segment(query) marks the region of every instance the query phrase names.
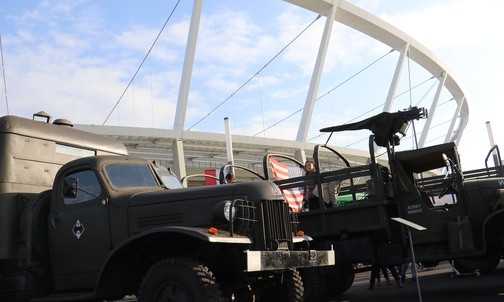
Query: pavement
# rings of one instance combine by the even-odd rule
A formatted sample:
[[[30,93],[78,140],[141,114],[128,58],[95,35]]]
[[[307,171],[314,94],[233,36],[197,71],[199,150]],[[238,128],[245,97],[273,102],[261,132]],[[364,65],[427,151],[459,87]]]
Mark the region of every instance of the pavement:
[[[458,302],[504,302],[504,280],[502,277],[504,273],[504,261],[501,261],[495,272],[491,274],[479,276],[473,275],[456,275],[453,270],[449,262],[443,262],[432,269],[422,269],[418,271],[418,280],[412,280],[410,269],[406,275],[407,277],[403,288],[399,288],[391,277],[392,284],[388,286],[383,278],[380,286],[376,285],[374,290],[368,290],[370,272],[364,272],[356,274],[354,282],[352,286],[347,292],[340,296],[324,300],[326,302],[360,302],[385,301],[390,302],[399,301]],[[135,302],[137,297],[131,296],[115,302]]]

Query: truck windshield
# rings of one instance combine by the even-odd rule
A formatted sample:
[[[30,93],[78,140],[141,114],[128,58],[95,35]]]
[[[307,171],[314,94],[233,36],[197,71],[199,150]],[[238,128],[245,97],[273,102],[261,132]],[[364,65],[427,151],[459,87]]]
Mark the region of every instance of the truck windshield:
[[[159,186],[152,171],[148,165],[134,164],[110,164],[105,166],[105,171],[111,183],[114,187],[122,189],[126,188],[149,187],[157,187]]]
[[[166,169],[166,168],[158,166],[153,166],[155,171],[159,177],[164,186],[168,189],[174,189],[181,188],[183,187],[178,178]]]

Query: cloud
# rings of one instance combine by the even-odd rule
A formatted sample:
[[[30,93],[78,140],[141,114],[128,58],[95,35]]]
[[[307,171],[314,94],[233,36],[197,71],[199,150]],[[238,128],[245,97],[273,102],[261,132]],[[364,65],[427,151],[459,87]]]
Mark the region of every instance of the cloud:
[[[201,22],[200,33],[198,44],[198,60],[204,63],[210,60],[220,62],[226,65],[235,65],[240,66],[256,62],[257,58],[263,56],[264,47],[272,43],[273,39],[264,34],[261,30],[247,14],[240,12],[225,10],[212,15],[204,16]]]
[[[504,2],[495,0],[486,0],[480,1],[476,4],[472,1],[448,1],[423,2],[423,7],[413,11],[404,9],[378,15],[393,24],[419,41],[441,58],[454,73],[455,77],[466,94],[469,107],[469,123],[464,133],[459,149],[461,153],[464,169],[479,168],[483,166],[483,159],[489,148],[489,139],[487,135],[485,122],[490,120],[494,129],[504,129],[504,124],[497,110],[492,110],[501,102],[498,98],[500,84],[497,80],[504,66],[502,55],[504,51],[504,40],[496,38],[501,35],[500,30],[504,25],[504,20],[499,16],[504,8]],[[497,144],[504,143],[498,133],[495,137]],[[438,132],[435,128],[430,132]]]
[[[126,19],[135,5],[122,3],[119,8],[108,3],[81,1],[46,1],[7,12],[3,6],[2,33],[11,114],[30,116],[34,111],[45,110],[54,116],[68,118],[77,123],[101,124],[121,95],[159,31],[160,24],[138,17]],[[273,61],[268,63],[276,54],[318,16],[286,3],[272,4],[266,19],[262,10],[245,11],[239,2],[226,2],[226,8],[210,9],[203,11],[186,117],[186,129],[204,118],[193,130],[223,131],[223,116],[230,116],[237,134],[255,134],[268,127],[267,136],[279,138],[295,139],[301,116],[297,111],[304,106],[325,20],[323,16]],[[479,2],[450,0],[423,2],[351,1],[375,13],[422,43],[445,61],[456,75],[468,97],[470,110],[470,123],[463,139],[463,149],[483,155],[487,149],[485,121],[491,120],[497,137],[498,129],[504,129],[498,108],[500,72],[504,67],[502,39],[498,39],[503,23],[499,15],[504,2],[485,0]],[[319,96],[333,88],[338,88],[315,103],[309,138],[319,135],[318,129],[347,122],[384,102],[398,58],[397,51],[352,79],[363,68],[387,52],[388,47],[348,27],[335,23],[320,85]],[[172,127],[177,101],[190,17],[189,5],[185,5],[168,24],[147,60],[108,123],[127,126]],[[345,145],[359,140],[356,134],[338,136]],[[403,76],[400,92],[408,87],[408,78]],[[417,102],[425,90],[413,93],[413,102]],[[410,100],[405,95],[396,106],[403,106]],[[414,85],[423,76],[412,72]],[[248,80],[252,79],[239,92],[232,94]],[[478,146],[479,150],[467,147],[465,143]],[[146,17],[158,12],[147,11]],[[292,113],[291,118],[278,122]],[[217,108],[227,98],[231,99]]]
[[[11,17],[15,22],[16,31],[10,31],[6,39],[3,37],[7,75],[7,80],[11,113],[29,117],[35,111],[44,110],[55,116],[68,118],[77,123],[101,124],[121,94],[150,45],[158,30],[142,26],[135,26],[116,33],[105,27],[99,28],[104,24],[103,15],[98,7],[85,1],[59,3],[43,2],[37,7],[31,8],[17,17]],[[167,107],[166,96],[160,96],[155,92],[170,90],[162,87],[168,83],[174,87],[178,86],[180,75],[174,82],[173,75],[165,71],[149,75],[149,69],[139,75],[138,81],[130,88],[137,91],[125,95],[130,97],[130,104],[137,98],[136,103],[143,103],[137,99],[148,100],[153,104],[149,108],[157,105]],[[144,110],[144,106],[138,106],[130,116],[123,115],[121,123],[130,120],[132,124],[152,126],[153,115],[149,113],[154,110]],[[176,61],[176,54],[162,49],[152,53],[156,59],[170,63]],[[174,112],[172,96],[172,110],[168,107],[165,112]],[[157,117],[158,121],[165,121],[170,119]],[[133,56],[132,51],[141,54]],[[134,106],[125,104],[129,109]]]
[[[476,6],[473,1],[464,0],[458,1],[436,1],[430,3],[420,10],[414,11],[399,11],[395,13],[385,13],[380,15],[381,18],[395,25],[424,44],[435,49],[449,47],[451,48],[473,44],[479,45],[485,42],[496,42],[502,45],[502,41],[496,41],[495,36],[500,30],[504,22],[500,17],[500,13],[504,8],[504,4],[502,1],[490,0],[479,1]]]

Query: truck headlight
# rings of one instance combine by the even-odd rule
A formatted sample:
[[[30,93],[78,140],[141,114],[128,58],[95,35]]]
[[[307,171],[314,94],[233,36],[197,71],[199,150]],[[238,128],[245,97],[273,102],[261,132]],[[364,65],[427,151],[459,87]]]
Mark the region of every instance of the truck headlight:
[[[224,207],[224,214],[227,221],[233,221],[236,217],[237,208],[233,205],[232,207],[232,202],[230,201],[226,201]]]
[[[214,209],[213,213],[216,218],[221,221],[228,221],[226,222],[232,221],[236,218],[236,214],[237,210],[236,206],[232,205],[232,201],[226,200],[228,201],[223,201],[217,204],[214,208]]]

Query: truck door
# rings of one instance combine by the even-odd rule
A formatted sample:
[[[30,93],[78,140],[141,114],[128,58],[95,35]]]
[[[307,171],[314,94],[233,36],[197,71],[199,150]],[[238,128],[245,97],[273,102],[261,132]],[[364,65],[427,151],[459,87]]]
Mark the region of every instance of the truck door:
[[[55,289],[60,290],[66,289],[92,287],[96,281],[96,277],[111,249],[109,218],[109,208],[103,200],[106,196],[98,177],[92,169],[82,169],[69,171],[60,177],[59,183],[55,189],[51,203],[48,231],[50,246],[51,264]],[[69,177],[77,179],[78,187],[76,197],[63,197],[63,180]]]

